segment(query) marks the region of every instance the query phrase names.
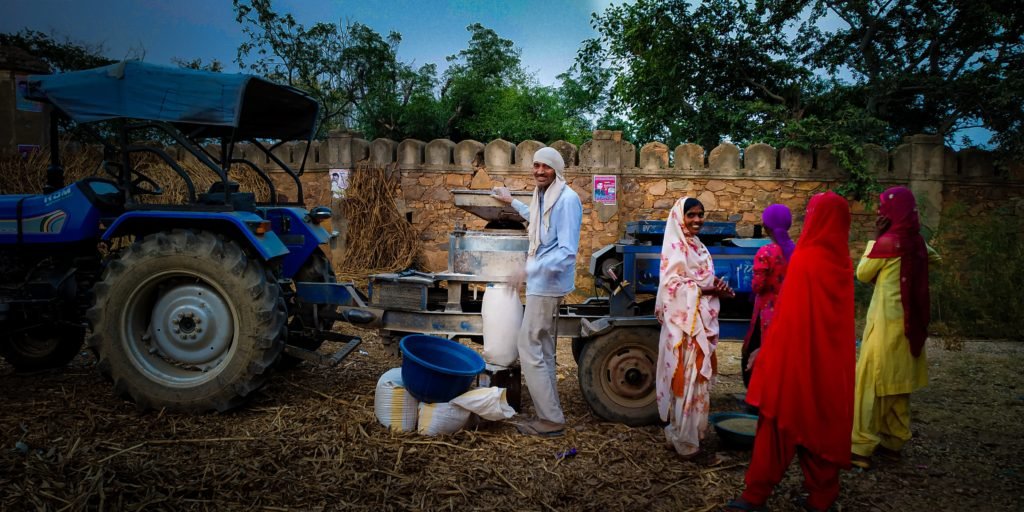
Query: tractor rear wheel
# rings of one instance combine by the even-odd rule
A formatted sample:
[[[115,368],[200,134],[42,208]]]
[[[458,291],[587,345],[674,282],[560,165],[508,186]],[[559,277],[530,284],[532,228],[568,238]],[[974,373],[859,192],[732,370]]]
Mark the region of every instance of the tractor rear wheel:
[[[237,243],[210,232],[176,230],[151,234],[133,244],[107,266],[101,282],[95,286],[95,303],[88,313],[94,329],[88,344],[97,352],[99,370],[114,381],[115,393],[146,408],[165,408],[189,411],[226,410],[239,405],[256,389],[264,384],[284,345],[286,311],[280,289],[259,259],[250,258]]]
[[[578,365],[578,376],[582,394],[594,413],[605,420],[638,426],[656,423],[659,418],[656,401],[656,367],[658,355],[659,329],[646,327],[619,327],[590,341],[583,346]]]

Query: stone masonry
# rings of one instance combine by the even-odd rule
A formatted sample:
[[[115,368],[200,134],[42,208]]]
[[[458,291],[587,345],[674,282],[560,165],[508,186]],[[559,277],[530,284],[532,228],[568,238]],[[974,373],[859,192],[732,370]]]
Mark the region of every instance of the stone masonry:
[[[737,221],[740,235],[751,236],[764,208],[772,203],[784,203],[794,211],[793,237],[798,238],[809,196],[840,184],[846,173],[836,165],[827,148],[806,152],[787,148],[779,150],[764,144],[753,144],[742,150],[726,142],[706,152],[700,145],[683,144],[670,151],[666,145],[655,141],[639,148],[621,138],[621,132],[595,131],[593,139],[578,148],[562,140],[550,144],[562,153],[568,165],[564,175],[583,200],[583,224],[578,262],[577,286],[588,291],[593,285],[586,269],[592,251],[618,240],[631,220],[664,219],[673,203],[683,196],[695,196],[704,203],[710,220]],[[328,169],[353,169],[359,161],[396,165],[401,175],[399,203],[420,233],[427,271],[441,271],[447,267],[448,234],[456,224],[482,230],[485,222],[453,206],[452,189],[487,189],[500,183],[514,190],[532,190],[533,180],[530,170],[533,152],[545,145],[537,141],[512,142],[497,140],[491,142],[435,140],[428,143],[420,141],[362,140],[356,133],[336,132],[325,141],[313,142],[303,179],[307,205],[327,203]],[[995,167],[991,153],[972,149],[956,152],[944,146],[940,137],[917,134],[890,151],[877,146],[866,147],[870,168],[883,186],[906,185],[916,192],[925,228],[934,230],[941,223],[942,212],[957,201],[966,204],[972,214],[1005,206],[1012,214],[1024,217],[1024,164],[1005,169]],[[859,257],[866,240],[872,238],[876,204],[852,203],[851,257]],[[593,202],[592,182],[595,175],[615,175],[618,181],[617,205],[606,205]],[[305,144],[280,147],[279,154],[286,162],[299,162]],[[295,194],[287,179],[277,179],[284,194]]]

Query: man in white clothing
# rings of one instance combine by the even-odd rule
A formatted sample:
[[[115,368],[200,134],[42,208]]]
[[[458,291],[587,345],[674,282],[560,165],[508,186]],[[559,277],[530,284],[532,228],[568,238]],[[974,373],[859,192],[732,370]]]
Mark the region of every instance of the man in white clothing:
[[[526,280],[526,304],[522,326],[518,338],[520,363],[538,419],[519,424],[517,428],[524,434],[546,436],[558,436],[564,433],[565,419],[558,398],[555,356],[558,310],[562,298],[574,289],[575,270],[582,218],[582,205],[579,197],[563,179],[564,160],[557,150],[545,146],[534,154],[533,171],[536,184],[530,206],[514,199],[505,187],[494,188],[494,197],[513,206],[528,221],[529,251],[525,268],[510,280],[517,288]]]

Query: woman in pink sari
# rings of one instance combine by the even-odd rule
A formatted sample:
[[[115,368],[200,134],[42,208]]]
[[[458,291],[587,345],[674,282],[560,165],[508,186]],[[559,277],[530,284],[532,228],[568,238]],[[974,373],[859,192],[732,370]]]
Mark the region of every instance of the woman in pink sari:
[[[704,206],[694,198],[682,198],[675,203],[667,220],[661,258],[660,280],[655,309],[656,315],[662,325],[656,379],[656,397],[661,419],[669,423],[665,428],[666,442],[682,456],[689,458],[698,454],[700,441],[706,435],[710,405],[710,389],[717,370],[715,351],[718,341],[719,296],[733,296],[733,291],[715,275],[713,263],[709,252],[697,236],[704,222]]]
[[[763,211],[762,222],[773,242],[760,248],[754,257],[752,288],[755,298],[752,318],[741,351],[741,368],[744,385],[748,387],[752,373],[754,361],[759,351],[763,337],[774,315],[776,301],[784,279],[788,262],[795,248],[795,243],[791,240],[788,231],[792,223],[792,214],[788,207],[780,204],[772,204]]]

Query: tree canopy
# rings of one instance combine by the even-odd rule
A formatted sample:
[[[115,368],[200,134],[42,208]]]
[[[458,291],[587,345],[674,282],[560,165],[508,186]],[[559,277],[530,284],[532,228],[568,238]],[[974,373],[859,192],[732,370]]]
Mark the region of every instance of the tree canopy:
[[[62,40],[38,31],[26,29],[12,34],[0,33],[0,46],[10,46],[20,48],[37,57],[47,64],[53,72],[61,72],[92,68],[117,62],[104,56],[105,50],[102,45],[93,45],[72,41],[66,38]]]
[[[909,133],[936,133],[952,139],[969,127],[988,127],[1005,153],[1024,155],[1021,133],[1024,68],[1023,14],[1008,1],[857,0],[844,2],[820,0],[710,0],[695,5],[681,0],[639,0],[633,4],[610,7],[591,21],[600,36],[584,43],[565,82],[578,87],[576,97],[599,118],[626,128],[634,140],[661,140],[671,144],[688,141],[711,147],[727,139],[741,145],[761,141],[780,146],[830,145],[842,164],[853,171],[851,189],[858,196],[869,185],[860,152],[864,142],[890,145]]]
[[[624,130],[634,142],[697,143],[709,149],[726,140],[741,145],[762,141],[779,147],[828,146],[851,175],[847,191],[860,196],[874,183],[864,170],[862,146],[870,142],[892,147],[906,134],[936,133],[956,145],[967,129],[987,128],[1002,155],[1024,158],[1024,14],[1013,0],[708,0],[700,3],[681,0],[639,0],[593,14],[592,24],[599,36],[582,43],[573,67],[559,77],[559,86],[543,86],[525,69],[515,43],[479,23],[469,24],[467,47],[448,57],[443,73],[434,62],[416,67],[399,59],[400,33],[381,34],[358,22],[319,22],[305,28],[291,14],[275,12],[270,0],[233,0],[236,18],[248,39],[238,47],[237,63],[242,69],[306,90],[321,103],[319,136],[337,127],[359,131],[369,138],[525,140],[584,142],[593,128]],[[17,46],[42,57],[56,72],[110,64],[101,46],[89,47],[26,29],[16,34],[0,34],[0,44]],[[177,59],[177,65],[199,69],[222,70],[219,60]]]

